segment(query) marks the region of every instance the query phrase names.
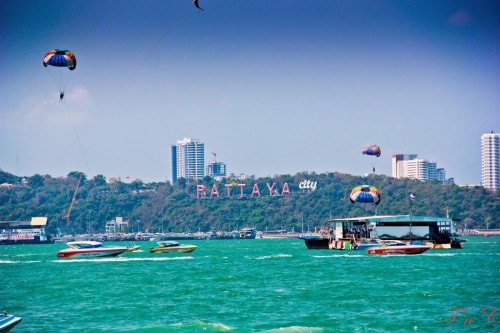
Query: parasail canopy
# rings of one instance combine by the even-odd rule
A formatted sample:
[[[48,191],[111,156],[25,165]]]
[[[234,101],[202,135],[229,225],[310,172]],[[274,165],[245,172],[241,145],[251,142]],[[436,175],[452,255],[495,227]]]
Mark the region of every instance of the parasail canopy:
[[[370,144],[363,147],[362,152],[364,154],[379,157],[381,154],[381,149],[378,145],[372,144]]]
[[[352,189],[349,199],[352,203],[358,202],[363,203],[373,203],[378,205],[380,203],[381,197],[379,190],[376,187],[368,185],[360,185],[362,186],[357,186]]]
[[[50,66],[61,67],[66,67],[71,70],[74,70],[76,67],[76,58],[73,52],[63,49],[52,49],[46,53],[43,59],[43,63],[44,67]]]

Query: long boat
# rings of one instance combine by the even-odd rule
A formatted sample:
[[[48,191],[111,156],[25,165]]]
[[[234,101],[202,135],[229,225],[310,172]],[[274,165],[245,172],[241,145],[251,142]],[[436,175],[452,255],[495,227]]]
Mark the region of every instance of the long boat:
[[[159,241],[161,242],[157,242],[158,246],[150,249],[150,253],[167,252],[176,252],[187,253],[192,252],[197,249],[197,245],[185,244],[181,244],[175,241]]]
[[[431,248],[431,246],[419,245],[396,245],[392,246],[384,246],[372,247],[367,250],[367,254],[382,255],[402,255],[400,254],[409,255],[420,254],[425,252]]]
[[[54,243],[54,238],[47,234],[45,230],[47,223],[47,217],[32,217],[30,221],[0,221],[0,245],[11,245],[34,244],[50,244]]]
[[[303,239],[308,249],[353,250],[360,250],[378,246],[378,244],[386,243],[390,241],[402,243],[409,245],[424,245],[434,249],[439,249],[462,248],[462,240],[452,237],[454,221],[450,218],[404,215],[387,215],[383,216],[373,216],[350,218],[329,219],[329,227],[324,229],[322,235],[302,236],[298,238]]]
[[[92,241],[75,241],[66,243],[68,248],[61,250],[57,253],[57,258],[68,259],[84,259],[93,258],[108,257],[117,256],[124,252],[126,252],[128,248],[123,246],[103,246],[102,242]]]

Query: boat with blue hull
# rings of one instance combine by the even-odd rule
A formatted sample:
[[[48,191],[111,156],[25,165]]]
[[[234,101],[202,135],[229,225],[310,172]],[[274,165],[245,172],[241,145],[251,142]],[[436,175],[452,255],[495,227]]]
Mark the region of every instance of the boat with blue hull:
[[[4,333],[8,332],[18,324],[22,321],[22,318],[11,315],[6,312],[8,311],[2,311],[4,312],[0,314],[0,333]]]

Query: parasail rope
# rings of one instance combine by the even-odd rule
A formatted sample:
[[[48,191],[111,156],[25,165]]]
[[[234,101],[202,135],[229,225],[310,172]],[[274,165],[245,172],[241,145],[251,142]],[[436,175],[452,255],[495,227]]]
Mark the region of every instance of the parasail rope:
[[[183,10],[179,12],[172,22],[168,25],[155,43],[146,51],[143,54],[140,58],[139,64],[143,64],[147,62],[146,61],[160,45],[166,38],[169,33],[176,27],[185,15],[191,6],[191,4],[185,6]],[[125,82],[130,82],[131,80],[136,74],[139,70],[140,65],[134,67],[129,74]]]
[[[91,170],[87,159],[79,136],[74,123],[73,118],[70,111],[68,106],[64,98],[61,101],[64,105],[74,133],[78,144],[80,149],[81,154],[85,163],[90,177],[91,173]]]

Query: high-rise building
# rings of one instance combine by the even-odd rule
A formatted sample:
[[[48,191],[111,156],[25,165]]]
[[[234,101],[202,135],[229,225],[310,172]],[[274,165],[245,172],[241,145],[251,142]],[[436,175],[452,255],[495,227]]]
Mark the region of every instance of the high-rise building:
[[[417,158],[417,154],[394,154],[392,157],[392,176],[396,178],[406,178],[417,179],[423,181],[430,181],[434,180],[442,182],[447,182],[445,169],[437,167],[437,162]]]
[[[227,176],[227,171],[226,164],[222,162],[213,162],[208,164],[207,165],[207,175],[213,178],[222,178]]]
[[[214,158],[213,162],[208,163],[206,167],[206,174],[211,177],[215,179],[219,179],[227,177],[227,167],[225,163],[221,162],[217,162],[216,157],[216,153],[212,152],[212,154]]]
[[[487,189],[493,191],[499,190],[500,186],[500,134],[491,132],[481,135],[481,185]]]
[[[178,178],[193,179],[201,179],[205,176],[204,171],[204,144],[198,139],[185,138],[182,140],[178,140],[176,144],[171,146],[172,162],[172,182],[175,183]]]
[[[399,161],[410,160],[416,159],[417,158],[417,154],[393,154],[392,157],[392,177],[397,178],[405,178],[400,176],[398,172],[398,167],[397,165]]]

